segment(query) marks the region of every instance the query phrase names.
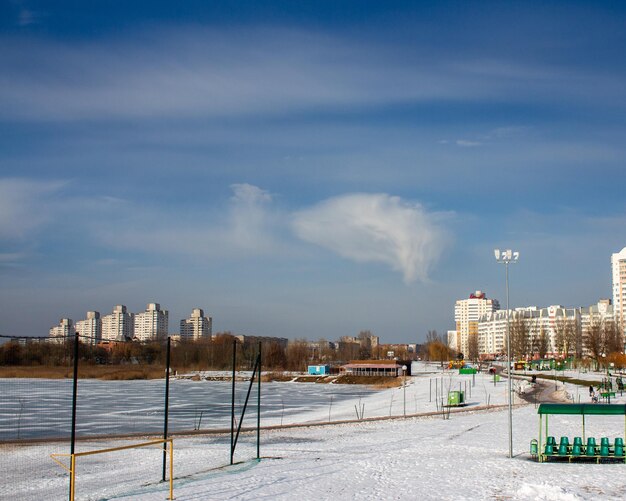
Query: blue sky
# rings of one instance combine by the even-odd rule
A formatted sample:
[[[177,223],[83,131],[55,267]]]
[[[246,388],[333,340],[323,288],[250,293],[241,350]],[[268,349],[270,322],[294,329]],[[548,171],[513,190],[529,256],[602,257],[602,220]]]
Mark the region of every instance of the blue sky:
[[[421,342],[429,329],[452,329],[454,301],[477,289],[504,300],[504,269],[493,261],[493,247],[512,247],[521,252],[520,262],[511,269],[511,304],[585,306],[611,294],[610,255],[626,245],[625,161],[626,155],[626,9],[621,2],[146,2],[14,1],[0,3],[0,289],[2,334],[42,335],[62,317],[83,318],[88,309],[108,313],[118,303],[140,312],[148,302],[157,301],[170,311],[170,332],[197,306],[214,317],[214,330],[249,334],[332,339],[368,328],[387,342]]]

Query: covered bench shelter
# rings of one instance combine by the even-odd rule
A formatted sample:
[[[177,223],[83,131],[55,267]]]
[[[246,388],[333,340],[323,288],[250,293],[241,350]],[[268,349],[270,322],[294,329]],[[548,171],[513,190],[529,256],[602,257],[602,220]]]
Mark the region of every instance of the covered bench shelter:
[[[376,376],[397,377],[402,369],[401,366],[394,361],[382,360],[376,361],[353,361],[341,367],[341,371],[346,375],[359,376]]]
[[[602,446],[598,447],[600,453],[596,454],[596,448],[595,439],[589,438],[586,443],[585,432],[585,415],[599,415],[603,416],[618,415],[624,416],[624,436],[626,436],[626,405],[622,404],[567,404],[541,403],[538,408],[539,422],[539,438],[537,455],[540,462],[547,461],[548,457],[555,456],[571,457],[602,458],[600,457],[625,459],[623,445],[623,437],[615,440],[613,455],[609,455],[609,445],[606,441],[606,455],[602,448],[605,443],[603,438]],[[580,453],[576,454],[568,442],[564,444],[565,437],[561,437],[561,442],[554,454],[547,454],[550,439],[554,439],[548,434],[548,423],[550,415],[580,415],[582,420],[582,437]],[[545,415],[545,444],[542,435],[544,417]],[[555,442],[552,446],[557,447]]]

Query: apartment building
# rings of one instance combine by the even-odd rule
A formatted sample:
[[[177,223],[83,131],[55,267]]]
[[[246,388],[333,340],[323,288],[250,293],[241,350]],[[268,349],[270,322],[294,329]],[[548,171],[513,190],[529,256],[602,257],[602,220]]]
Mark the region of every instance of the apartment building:
[[[168,310],[162,310],[159,303],[149,303],[144,312],[135,314],[134,319],[133,339],[140,341],[148,341],[166,338],[168,335]]]
[[[612,254],[611,258],[612,276],[613,304],[615,319],[622,327],[622,329],[626,329],[626,247],[619,252]]]
[[[49,331],[49,338],[57,338],[60,342],[61,338],[65,338],[70,336],[74,336],[76,331],[73,320],[69,318],[62,318],[57,326],[51,327]]]
[[[469,299],[457,300],[455,304],[455,319],[456,327],[454,336],[457,338],[455,340],[449,333],[448,342],[450,347],[455,346],[457,350],[466,355],[469,353],[469,340],[470,336],[478,336],[478,325],[480,317],[496,311],[500,309],[499,301],[495,299],[488,299],[484,292],[478,290],[470,294]]]
[[[205,317],[202,309],[198,308],[193,308],[189,318],[180,321],[180,338],[183,340],[194,340],[194,341],[202,339],[210,340],[212,336],[212,317]]]
[[[80,335],[83,343],[95,345],[102,340],[102,320],[99,312],[95,311],[88,311],[84,320],[77,321],[75,326],[76,330]]]
[[[102,330],[101,337],[103,341],[124,341],[130,339],[132,339],[134,331],[134,317],[132,313],[128,312],[125,305],[116,305],[111,314],[103,316],[101,320]]]

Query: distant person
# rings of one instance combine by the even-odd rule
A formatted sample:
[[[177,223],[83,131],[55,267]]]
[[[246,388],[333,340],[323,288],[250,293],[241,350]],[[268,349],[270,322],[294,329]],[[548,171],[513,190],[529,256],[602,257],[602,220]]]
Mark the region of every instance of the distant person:
[[[594,389],[592,385],[590,385],[589,388],[589,394],[590,398],[593,397]]]

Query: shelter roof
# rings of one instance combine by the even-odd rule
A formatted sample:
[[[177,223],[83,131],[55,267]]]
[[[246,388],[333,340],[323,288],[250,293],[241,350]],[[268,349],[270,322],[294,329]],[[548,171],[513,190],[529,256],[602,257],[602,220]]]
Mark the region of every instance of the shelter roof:
[[[538,414],[546,414],[585,415],[626,415],[626,404],[563,404],[543,403],[539,405]]]

